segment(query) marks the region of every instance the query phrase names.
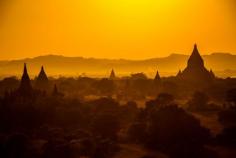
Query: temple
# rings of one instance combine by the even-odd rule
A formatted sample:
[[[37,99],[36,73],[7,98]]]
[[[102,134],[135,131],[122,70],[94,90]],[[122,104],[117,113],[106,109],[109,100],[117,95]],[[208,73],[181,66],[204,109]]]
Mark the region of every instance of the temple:
[[[18,93],[19,92],[22,94],[28,94],[32,92],[32,88],[30,79],[28,74],[27,69],[26,63],[25,62],[24,67],[23,74],[21,80],[20,85],[18,89]]]
[[[41,89],[47,90],[45,89],[47,89],[49,85],[49,81],[44,69],[43,65],[41,68],[41,70],[36,80],[36,83],[35,84],[36,88]]]
[[[212,70],[210,71],[207,70],[204,65],[204,61],[201,56],[199,52],[196,44],[195,43],[193,51],[188,61],[187,67],[182,71],[184,72],[179,71],[178,75],[176,76],[184,80],[196,83],[202,82],[200,83],[204,83],[203,82],[207,83],[208,81],[212,81],[215,77],[215,76]]]
[[[44,70],[44,68],[42,65],[41,70],[38,76],[37,80],[42,82],[46,81],[47,83],[48,79],[48,78]]]
[[[154,81],[160,81],[161,79],[160,75],[159,74],[159,70],[158,72],[157,70],[156,75],[154,79]]]
[[[115,69],[112,69],[109,79],[113,80],[114,78],[115,80],[116,76],[114,70]]]

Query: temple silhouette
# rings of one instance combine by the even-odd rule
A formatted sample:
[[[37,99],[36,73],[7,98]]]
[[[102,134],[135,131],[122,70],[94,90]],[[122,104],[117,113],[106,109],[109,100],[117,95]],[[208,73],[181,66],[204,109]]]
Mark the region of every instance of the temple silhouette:
[[[28,73],[26,63],[24,63],[23,76],[22,74],[20,85],[17,91],[18,91],[19,94],[23,94],[27,95],[31,94],[33,90],[30,79]]]
[[[49,80],[44,70],[44,68],[42,65],[41,70],[35,81],[35,84],[32,84],[31,80],[28,74],[27,67],[26,63],[24,63],[23,74],[21,78],[19,87],[15,90],[11,92],[10,93],[9,95],[13,97],[24,98],[34,98],[37,96],[41,95],[45,95],[45,93],[51,90],[51,88],[49,84]]]
[[[215,76],[212,70],[208,71],[205,67],[204,65],[204,61],[201,56],[198,50],[198,48],[196,44],[195,43],[193,51],[189,59],[188,60],[187,67],[182,71],[180,70],[177,75],[177,77],[182,79],[186,81],[197,83],[206,83],[212,81],[215,77]]]
[[[41,70],[37,78],[36,79],[35,87],[38,89],[43,90],[47,90],[49,86],[49,81],[44,69],[43,65],[41,68]]]
[[[158,81],[158,83],[161,79],[160,74],[159,76],[159,71],[157,70],[154,80],[154,81]]]
[[[199,86],[206,85],[210,83],[216,78],[214,72],[211,70],[207,70],[204,64],[204,61],[199,52],[198,49],[197,45],[195,43],[193,51],[187,62],[187,66],[182,72],[180,69],[176,77],[178,79],[178,83],[184,81],[184,83],[189,84],[195,86],[195,84]],[[48,92],[48,90],[52,88],[49,83],[49,80],[43,66],[42,66],[38,76],[37,77],[33,85],[34,86],[32,86],[30,78],[28,74],[27,69],[26,63],[24,63],[23,75],[22,75],[19,87],[16,91],[18,95],[23,96],[30,96],[33,94],[38,93],[37,90],[41,91],[42,92]],[[162,78],[160,76],[158,71],[157,71],[153,82],[158,84],[156,85],[160,85],[161,81]],[[109,78],[110,80],[114,80],[116,79],[116,75],[114,69],[112,69]],[[57,87],[55,84],[53,91],[53,95],[57,95],[61,93],[60,92],[59,93]],[[137,75],[136,76],[137,76],[141,74],[142,77],[143,74],[141,73]],[[134,76],[136,75],[131,75],[132,77],[136,77]]]
[[[113,71],[111,71],[109,79],[114,80],[116,77],[114,69],[111,70]]]

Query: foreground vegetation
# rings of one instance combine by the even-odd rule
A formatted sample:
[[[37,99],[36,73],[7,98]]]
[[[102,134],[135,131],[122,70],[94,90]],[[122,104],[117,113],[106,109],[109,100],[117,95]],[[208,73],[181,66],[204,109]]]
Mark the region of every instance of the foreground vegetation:
[[[16,157],[29,158],[51,157],[66,158],[88,157],[93,158],[106,158],[115,157],[120,154],[125,150],[133,151],[133,147],[145,150],[146,157],[156,157],[153,153],[161,153],[164,157],[177,158],[213,158],[221,156],[221,151],[225,150],[234,151],[236,144],[236,102],[235,98],[236,93],[235,89],[227,84],[236,82],[234,79],[216,80],[213,84],[202,87],[205,91],[199,91],[190,86],[186,83],[180,83],[172,78],[165,78],[160,81],[151,80],[147,78],[142,74],[138,74],[131,77],[117,80],[105,79],[75,78],[69,78],[51,79],[46,89],[42,86],[37,86],[36,81],[32,81],[34,86],[32,91],[22,93],[16,90],[20,83],[16,78],[6,78],[0,82],[1,95],[0,104],[0,153],[1,157],[12,158]],[[217,118],[216,122],[221,125],[221,129],[215,132],[211,124],[205,123],[203,118],[207,118],[211,119],[213,115]],[[145,104],[141,109],[137,103],[140,100],[145,100]],[[85,96],[97,96],[90,100]],[[58,86],[53,87],[54,83]]]

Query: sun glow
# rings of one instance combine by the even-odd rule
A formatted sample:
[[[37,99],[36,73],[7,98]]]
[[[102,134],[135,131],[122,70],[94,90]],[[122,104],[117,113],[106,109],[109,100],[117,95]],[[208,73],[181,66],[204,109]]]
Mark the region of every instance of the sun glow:
[[[57,54],[69,56],[78,56],[108,58],[123,58],[140,59],[154,57],[166,56],[174,52],[187,53],[191,52],[193,43],[198,42],[203,53],[210,53],[214,51],[219,51],[236,52],[235,41],[236,43],[235,21],[231,14],[222,1],[214,0],[193,0],[189,1],[183,0],[89,0],[85,1],[79,0],[43,0],[39,1],[23,0],[14,0],[4,10],[1,17],[0,34],[1,34],[0,45],[1,59],[29,57],[48,54]]]

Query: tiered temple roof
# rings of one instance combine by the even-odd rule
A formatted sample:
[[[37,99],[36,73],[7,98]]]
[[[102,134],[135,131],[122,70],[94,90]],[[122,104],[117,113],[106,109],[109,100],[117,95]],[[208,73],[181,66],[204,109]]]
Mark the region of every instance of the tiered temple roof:
[[[182,72],[180,71],[177,76],[178,77],[180,77],[182,79],[193,82],[199,82],[203,83],[205,82],[212,81],[212,79],[214,79],[213,71],[211,71],[211,72],[206,69],[204,65],[204,61],[201,56],[198,50],[198,48],[196,44],[195,43],[193,51],[188,61],[188,63],[186,69]]]

